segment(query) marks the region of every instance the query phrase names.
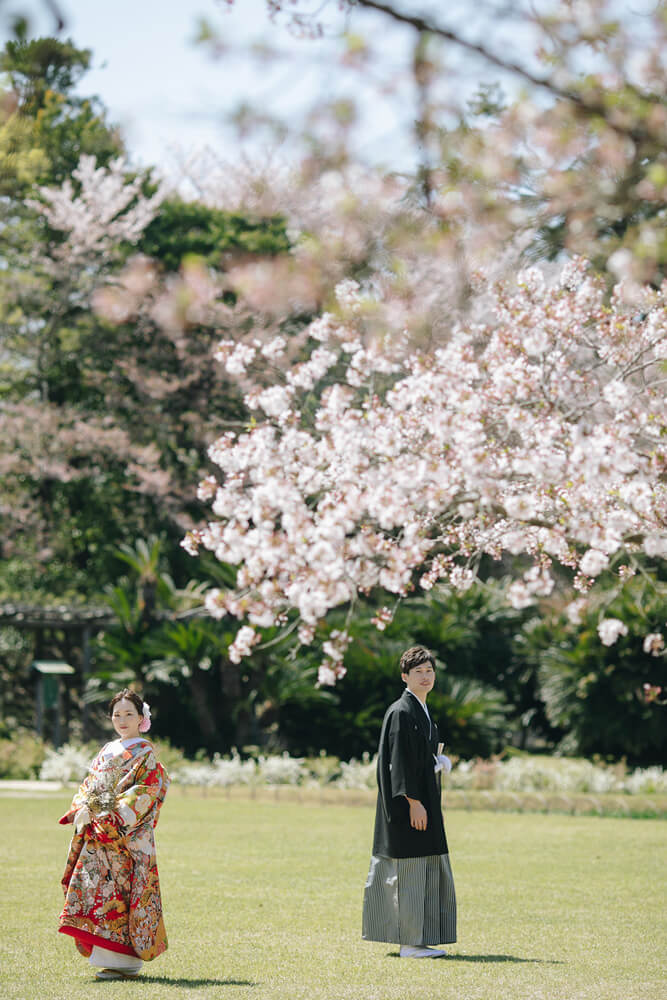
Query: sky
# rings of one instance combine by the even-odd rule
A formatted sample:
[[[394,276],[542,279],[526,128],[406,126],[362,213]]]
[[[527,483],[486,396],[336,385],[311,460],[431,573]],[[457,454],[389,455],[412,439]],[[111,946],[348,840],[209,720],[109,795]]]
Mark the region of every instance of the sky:
[[[132,159],[139,164],[155,166],[168,173],[173,164],[207,146],[224,161],[235,161],[243,147],[229,117],[243,102],[288,122],[293,128],[303,124],[316,101],[348,96],[359,100],[361,122],[355,150],[363,159],[396,167],[412,166],[414,152],[411,131],[415,108],[409,70],[412,33],[375,14],[356,10],[350,23],[381,56],[381,78],[372,85],[353,71],[342,69],[336,55],[341,51],[335,38],[347,24],[335,0],[311,0],[314,8],[324,7],[329,36],[317,40],[293,37],[283,23],[271,23],[264,0],[236,0],[231,7],[219,0],[56,0],[67,21],[62,36],[93,52],[93,65],[78,88],[83,95],[98,94],[108,110],[110,121],[119,125]],[[434,10],[439,21],[534,69],[534,38],[520,8],[541,0],[518,0],[509,6],[502,0],[418,0],[401,0],[402,10]],[[452,98],[463,102],[483,82],[500,81],[507,94],[517,90],[518,83],[465,52],[448,47],[440,79],[451,84]],[[30,14],[33,34],[54,32],[47,0],[0,0],[2,16],[14,7]],[[223,44],[214,56],[211,48],[194,42],[200,17],[211,22]],[[250,48],[260,42],[280,48],[283,58],[268,62],[250,58]],[[247,140],[256,155],[267,138],[261,131]],[[493,15],[494,4],[515,14]],[[654,0],[634,0],[633,9]]]
[[[143,164],[167,167],[175,151],[191,152],[206,145],[233,159],[236,136],[227,123],[228,116],[244,101],[295,122],[305,116],[314,99],[336,92],[329,71],[335,43],[331,40],[297,39],[282,26],[271,24],[264,0],[237,0],[231,10],[215,0],[113,0],[57,0],[67,22],[61,37],[71,37],[78,46],[93,49],[93,64],[79,86],[82,94],[100,96],[113,122],[119,125],[133,158]],[[382,108],[374,101],[366,132],[368,145],[375,145],[378,158],[391,147],[392,136],[406,129],[406,119],[386,102]],[[226,48],[214,57],[207,47],[194,42],[198,21],[203,17],[217,28]],[[288,58],[267,66],[249,58],[249,47],[262,41],[279,45]],[[53,22],[46,8],[33,0],[29,5],[32,34],[52,34]],[[334,3],[331,14],[338,16]]]
[[[352,71],[344,72],[337,63],[338,43],[333,36],[320,39],[297,38],[281,23],[270,22],[265,0],[236,0],[231,8],[219,0],[56,0],[67,22],[62,37],[71,37],[78,46],[93,49],[93,65],[80,84],[81,94],[97,94],[109,111],[110,120],[120,127],[133,161],[169,171],[171,163],[207,146],[225,160],[234,160],[239,151],[239,138],[227,120],[242,102],[287,120],[293,127],[303,123],[316,100],[353,96],[360,103],[362,124],[358,131],[357,152],[363,159],[401,167],[412,165],[414,151],[411,136],[414,108],[408,68],[413,34],[372,13],[355,11],[353,25],[381,56],[383,79],[372,86]],[[467,0],[444,9],[440,0],[424,0],[419,9],[429,5],[461,30],[484,35],[484,29]],[[458,53],[450,51],[448,67],[452,80],[467,77],[470,94],[481,80],[494,81],[498,74]],[[46,0],[5,0],[3,11],[13,6],[29,12],[33,34],[54,32]],[[194,42],[199,18],[206,18],[218,32],[224,47],[215,57],[207,47]],[[249,48],[260,42],[279,47],[286,57],[269,64],[249,58]],[[347,24],[334,0],[324,7],[330,36],[338,35]],[[386,90],[405,84],[399,98]],[[268,141],[255,136],[250,142]]]

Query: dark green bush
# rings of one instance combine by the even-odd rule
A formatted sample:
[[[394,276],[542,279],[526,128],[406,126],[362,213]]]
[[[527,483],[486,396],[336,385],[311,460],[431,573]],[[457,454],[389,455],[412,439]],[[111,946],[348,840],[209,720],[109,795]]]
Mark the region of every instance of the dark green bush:
[[[587,756],[597,755],[617,759],[625,756],[631,764],[663,764],[667,755],[667,731],[664,707],[644,701],[643,683],[651,683],[667,689],[667,660],[664,655],[655,657],[643,652],[643,640],[647,633],[664,631],[667,587],[645,576],[632,578],[619,592],[610,592],[590,604],[580,625],[571,625],[565,618],[555,619],[540,629],[544,646],[541,653],[540,684],[548,716],[565,734],[561,749]],[[597,631],[598,621],[602,618],[619,618],[629,630],[611,646],[603,645]]]

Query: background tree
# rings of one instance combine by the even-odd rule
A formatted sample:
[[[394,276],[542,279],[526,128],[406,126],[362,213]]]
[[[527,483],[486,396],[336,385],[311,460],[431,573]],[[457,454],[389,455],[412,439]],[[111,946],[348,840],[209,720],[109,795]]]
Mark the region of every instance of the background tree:
[[[52,39],[8,43],[4,61],[17,106],[6,128],[19,129],[26,141],[25,156],[40,167],[30,174],[18,160],[13,175],[8,173],[4,207],[14,243],[1,279],[3,358],[2,405],[7,431],[4,443],[4,592],[89,596],[111,582],[119,569],[114,551],[142,536],[156,533],[173,541],[175,575],[184,562],[176,544],[198,507],[195,484],[207,470],[206,445],[212,438],[198,415],[212,402],[220,415],[219,428],[242,413],[238,396],[211,357],[219,337],[197,323],[198,296],[216,293],[205,272],[209,258],[220,265],[231,256],[276,252],[287,245],[281,220],[251,220],[163,196],[147,175],[135,175],[116,157],[122,148],[95,101],[72,97],[71,88],[88,66],[90,53]],[[121,266],[144,247],[153,255],[150,264],[138,255],[124,279],[128,287],[149,294],[163,272],[174,272],[173,293],[181,297],[170,330],[147,316],[142,324],[110,324],[91,309],[91,296],[102,281],[114,282]],[[43,180],[37,199],[24,196]],[[67,177],[61,190],[53,186]]]
[[[6,154],[2,164],[2,193],[19,198],[34,184],[60,183],[70,176],[84,154],[93,156],[101,167],[125,151],[118,131],[107,120],[106,112],[98,98],[79,98],[73,91],[89,68],[92,54],[90,50],[77,48],[71,40],[64,41],[54,38],[8,40],[0,58],[0,71],[6,78],[4,105],[8,112],[2,126],[3,145],[8,144],[7,136],[16,135],[13,157]],[[29,163],[36,164],[31,171]]]

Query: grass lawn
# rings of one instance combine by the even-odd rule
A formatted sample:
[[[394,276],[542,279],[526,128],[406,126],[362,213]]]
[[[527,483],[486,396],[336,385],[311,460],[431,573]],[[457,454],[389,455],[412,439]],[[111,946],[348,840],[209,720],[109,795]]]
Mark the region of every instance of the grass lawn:
[[[444,960],[399,960],[397,947],[360,940],[361,898],[368,865],[373,816],[369,808],[203,798],[174,790],[167,800],[157,832],[159,861],[170,949],[148,966],[139,982],[98,982],[70,939],[55,932],[61,900],[60,882],[69,833],[54,822],[68,803],[64,795],[34,800],[0,799],[0,997],[4,1000],[89,1000],[95,998],[274,1000],[571,1000],[661,1000],[665,995],[665,872],[667,829],[662,821],[524,814],[450,811],[446,820],[459,906],[459,941]]]

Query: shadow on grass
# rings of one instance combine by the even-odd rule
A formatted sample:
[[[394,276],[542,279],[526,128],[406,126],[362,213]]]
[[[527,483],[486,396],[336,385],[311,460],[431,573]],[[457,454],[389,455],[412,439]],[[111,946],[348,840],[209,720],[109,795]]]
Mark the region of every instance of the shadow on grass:
[[[525,958],[511,955],[497,954],[481,955],[473,954],[447,953],[445,957],[447,962],[460,961],[474,963],[491,963],[495,962],[518,963],[559,964],[564,964],[559,960],[552,960],[533,958]],[[400,958],[399,952],[391,952],[389,957]]]
[[[253,987],[261,984],[253,981],[233,979],[193,978],[176,978],[154,975],[142,975],[135,981],[143,983],[151,983],[165,985],[178,986],[192,988],[196,987],[219,986],[249,986]]]

